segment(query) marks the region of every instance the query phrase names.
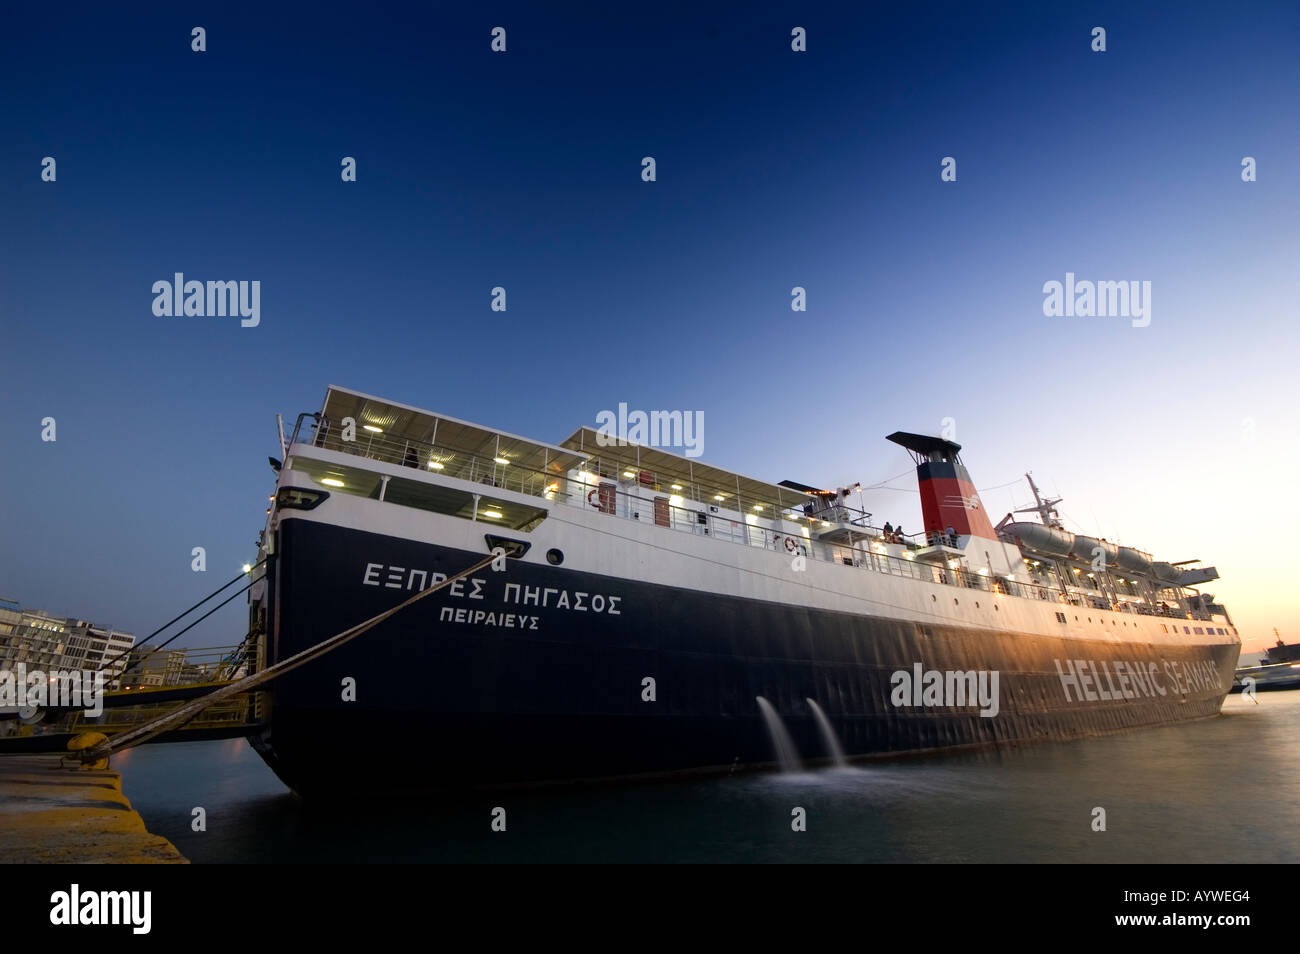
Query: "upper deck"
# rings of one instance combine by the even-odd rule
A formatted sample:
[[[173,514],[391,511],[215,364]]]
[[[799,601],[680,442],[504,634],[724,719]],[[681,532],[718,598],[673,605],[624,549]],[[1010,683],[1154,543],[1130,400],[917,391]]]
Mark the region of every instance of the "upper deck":
[[[322,420],[309,435],[297,435],[315,445],[452,477],[490,484],[545,499],[549,487],[572,473],[582,474],[593,487],[603,481],[678,498],[674,506],[687,501],[726,511],[804,520],[810,503],[817,512],[823,505],[814,495],[726,470],[661,449],[628,442],[614,443],[592,427],[581,427],[560,444],[549,444],[335,386],[329,387],[321,413]],[[343,420],[355,421],[355,440],[343,441]]]
[[[1137,580],[1109,579],[1105,588],[1092,573],[1063,578],[1036,560],[1026,559],[1016,572],[998,576],[968,568],[963,552],[918,534],[902,539],[870,524],[870,514],[815,492],[763,481],[653,447],[612,440],[589,426],[580,428],[560,444],[546,443],[331,385],[316,423],[301,421],[293,434],[292,468],[307,471],[314,481],[379,500],[490,522],[500,527],[527,531],[542,521],[553,505],[574,506],[737,544],[802,555],[811,560],[862,567],[881,573],[1102,610],[1201,620],[1213,618],[1198,607],[1166,606],[1155,591]],[[412,471],[410,480],[366,470],[362,460],[378,461]],[[309,446],[359,458],[356,468],[312,457]],[[453,481],[476,485],[474,494],[443,489]],[[516,497],[534,498],[534,507]]]

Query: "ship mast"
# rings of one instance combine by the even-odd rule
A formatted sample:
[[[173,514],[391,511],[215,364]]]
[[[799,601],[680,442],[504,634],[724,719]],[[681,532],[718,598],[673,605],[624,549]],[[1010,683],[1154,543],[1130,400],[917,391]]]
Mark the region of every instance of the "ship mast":
[[[1063,526],[1055,507],[1064,498],[1043,498],[1034,482],[1030,473],[1026,473],[1026,478],[1033,493],[1036,505],[1033,507],[1016,509],[1017,513],[1037,512],[1044,526],[1061,529]]]

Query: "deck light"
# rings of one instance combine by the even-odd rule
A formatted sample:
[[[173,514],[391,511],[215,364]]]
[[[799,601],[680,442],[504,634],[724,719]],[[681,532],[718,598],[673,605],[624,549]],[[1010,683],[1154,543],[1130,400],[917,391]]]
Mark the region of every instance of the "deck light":
[[[502,517],[502,513],[498,511],[494,510],[483,510],[483,515],[489,518],[494,519],[499,519]]]
[[[343,481],[333,478],[321,478],[319,482],[329,486],[343,488],[345,485]]]
[[[684,488],[679,484],[672,484],[671,489],[675,491],[680,491]]]
[[[507,459],[502,457],[493,457],[494,462],[500,465],[507,465],[511,462]]]
[[[436,470],[440,470],[444,469],[444,464],[438,461],[430,460],[428,466],[431,469]]]
[[[363,425],[363,429],[373,433],[383,433],[382,428],[372,425],[367,424]]]

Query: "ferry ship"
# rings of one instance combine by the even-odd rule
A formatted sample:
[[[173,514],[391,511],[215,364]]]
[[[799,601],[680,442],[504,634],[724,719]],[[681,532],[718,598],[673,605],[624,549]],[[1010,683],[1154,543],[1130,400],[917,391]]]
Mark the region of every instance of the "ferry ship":
[[[1239,693],[1248,689],[1262,691],[1300,688],[1300,644],[1286,644],[1274,628],[1276,643],[1264,651],[1258,665],[1239,667],[1235,672],[1233,685],[1230,692]]]
[[[375,786],[412,791],[729,771],[777,764],[769,721],[778,714],[805,761],[830,760],[821,712],[849,758],[1082,736],[1214,716],[1232,684],[1241,639],[1225,608],[1197,588],[1218,577],[1214,568],[1156,561],[1147,552],[1069,533],[1034,487],[1038,521],[1008,516],[993,526],[962,460],[960,444],[901,431],[888,436],[915,460],[925,528],[914,535],[875,525],[852,491],[752,478],[659,448],[617,441],[587,425],[554,445],[332,385],[319,412],[301,414],[282,444],[249,607],[267,666],[394,607],[502,549],[515,557],[429,594],[345,646],[272,682],[265,727],[250,741],[288,787],[311,798]]]

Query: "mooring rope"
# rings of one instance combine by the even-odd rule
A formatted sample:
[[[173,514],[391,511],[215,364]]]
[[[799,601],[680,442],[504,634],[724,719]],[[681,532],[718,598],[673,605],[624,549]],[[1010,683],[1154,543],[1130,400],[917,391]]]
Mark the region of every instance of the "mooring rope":
[[[167,731],[182,726],[211,705],[250,690],[332,651],[364,633],[419,600],[493,563],[498,557],[493,553],[464,570],[418,593],[402,603],[367,620],[322,641],[274,665],[214,691],[140,726],[117,735],[91,748],[80,750],[75,754],[84,762],[93,762],[149,740]]]
[[[266,562],[266,558],[251,566],[248,571],[243,572],[180,614],[158,628],[143,639],[140,643],[127,648],[109,660],[100,662],[99,669],[109,668],[133,651],[145,648],[147,641],[213,598],[219,593],[250,574]],[[258,581],[254,580],[196,621],[155,647],[149,647],[150,652],[141,657],[137,664],[141,663],[155,652],[160,650],[195,625],[248,589]]]

